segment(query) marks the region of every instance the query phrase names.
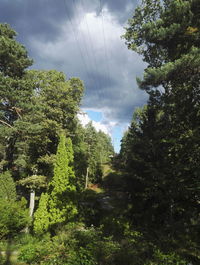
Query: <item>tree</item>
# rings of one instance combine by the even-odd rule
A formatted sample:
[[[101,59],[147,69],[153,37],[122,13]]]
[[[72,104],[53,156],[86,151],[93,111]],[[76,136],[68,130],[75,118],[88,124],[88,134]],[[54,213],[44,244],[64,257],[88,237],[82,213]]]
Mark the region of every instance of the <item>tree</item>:
[[[112,143],[111,137],[107,134],[101,131],[100,130],[97,134],[97,147],[99,151],[98,150],[99,157],[99,161],[100,159],[101,164],[110,162],[111,158],[114,154],[114,149]]]
[[[75,203],[75,196],[76,188],[74,184],[75,175],[73,169],[73,152],[71,140],[70,138],[66,138],[63,132],[60,136],[60,139],[57,150],[54,167],[54,175],[51,181],[48,186],[47,194],[42,194],[40,201],[39,206],[35,214],[34,230],[37,232],[41,232],[49,227],[54,228],[60,224],[64,223],[69,222],[74,219],[77,213],[77,209]],[[48,214],[43,215],[47,210]]]
[[[48,204],[49,195],[46,193],[42,193],[40,199],[38,208],[34,215],[34,232],[37,234],[41,234],[47,231],[49,227],[49,219]]]
[[[148,65],[145,71],[143,80],[138,80],[141,89],[145,89],[149,94],[149,99],[147,109],[139,124],[139,129],[133,122],[127,135],[128,149],[128,160],[125,167],[130,176],[132,203],[132,216],[137,216],[134,223],[154,237],[159,236],[159,241],[167,242],[178,242],[177,246],[181,245],[188,250],[187,254],[194,263],[197,258],[190,247],[183,238],[183,234],[193,242],[195,250],[198,243],[195,234],[197,230],[199,205],[198,201],[199,195],[199,158],[200,152],[198,141],[200,130],[198,121],[200,96],[199,83],[200,79],[199,64],[199,51],[200,35],[199,12],[200,2],[195,0],[163,1],[156,0],[152,1],[144,0],[141,6],[136,8],[133,18],[129,20],[129,25],[124,36],[128,47],[141,54]]]
[[[0,24],[0,45],[1,49],[0,58],[0,72],[4,74],[4,76],[7,76],[15,78],[16,77],[20,77],[24,74],[24,70],[33,63],[27,55],[27,52],[24,47],[15,40],[16,34],[16,32],[7,24]]]
[[[38,174],[47,176],[51,178],[53,174],[53,166],[58,140],[58,132],[61,130],[65,130],[70,134],[74,134],[77,122],[76,115],[78,111],[83,91],[83,84],[79,79],[73,78],[67,81],[64,74],[55,70],[47,71],[39,71],[34,70],[27,72],[26,77],[27,79],[31,80],[34,87],[34,91],[31,97],[31,106],[30,111],[23,116],[23,121],[26,126],[26,130],[23,129],[25,140],[21,138],[16,143],[16,158],[15,163],[18,169],[20,166],[20,175],[25,177],[31,174],[31,167],[38,167]]]
[[[16,32],[10,28],[9,24],[0,24],[0,92],[0,124],[1,144],[4,148],[1,149],[1,156],[2,160],[1,163],[4,169],[12,169],[14,157],[13,155],[15,143],[19,135],[19,131],[17,129],[17,124],[20,120],[23,113],[27,110],[31,92],[33,88],[28,80],[24,79],[25,72],[26,68],[32,64],[32,60],[28,57],[25,48],[15,40]]]
[[[66,139],[63,133],[60,136],[60,140],[58,145],[56,157],[56,161],[54,167],[54,175],[52,180],[49,185],[49,219],[50,225],[58,224],[63,222],[72,220],[77,213],[77,211],[74,200],[74,194],[76,189],[72,182],[75,177],[74,172],[72,166],[73,152],[70,138]],[[67,142],[68,150],[66,147],[66,140]]]
[[[8,239],[10,240],[22,230],[27,225],[29,221],[28,214],[26,208],[26,201],[23,197],[20,201],[16,201],[17,197],[15,184],[11,176],[10,171],[9,173],[8,171],[1,174],[0,175],[0,239]]]
[[[0,174],[0,200],[2,200],[15,201],[17,196],[16,193],[16,187],[14,181],[11,176],[10,172],[9,171],[3,172],[5,173]]]
[[[85,130],[84,136],[85,148],[84,152],[85,152],[87,164],[86,173],[86,177],[85,188],[87,187],[89,182],[96,183],[100,182],[101,181],[102,173],[102,164],[110,161],[111,157],[114,153],[114,150],[111,142],[111,138],[103,132],[101,131],[97,132],[93,125],[92,126],[92,122],[91,122],[86,125]]]
[[[44,175],[52,177],[53,171],[53,164],[58,142],[57,132],[62,129],[66,130],[72,134],[75,130],[77,122],[76,114],[78,112],[83,91],[83,83],[77,78],[72,78],[67,80],[64,74],[55,70],[49,71],[40,71],[34,70],[28,71],[27,67],[31,65],[32,61],[28,56],[25,47],[15,40],[16,33],[8,24],[0,24],[0,45],[1,49],[0,56],[0,149],[0,170],[4,171],[8,169],[16,181],[20,178],[25,178],[32,173],[32,167],[37,167],[39,175]]]
[[[26,226],[29,222],[28,213],[26,209],[26,202],[25,200],[17,201],[13,201],[1,200],[0,207],[0,237],[1,239],[6,238],[12,238],[25,228]]]
[[[40,176],[35,174],[31,176],[29,176],[26,178],[21,179],[18,183],[19,184],[26,187],[26,188],[30,190],[29,208],[29,213],[30,217],[32,217],[34,212],[35,204],[35,192],[43,187],[43,188],[47,186],[46,181],[46,177],[44,176]],[[36,171],[35,172],[36,174]]]

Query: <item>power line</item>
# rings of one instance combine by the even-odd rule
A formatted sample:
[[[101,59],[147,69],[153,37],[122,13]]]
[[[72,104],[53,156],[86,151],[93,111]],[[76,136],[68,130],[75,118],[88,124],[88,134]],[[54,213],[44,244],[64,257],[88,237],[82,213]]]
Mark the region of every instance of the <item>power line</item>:
[[[88,61],[91,68],[93,67],[92,62],[92,60],[90,58],[89,54],[90,54],[88,50],[87,43],[85,39],[85,38],[84,34],[81,34],[81,30],[80,32],[80,36],[82,35],[82,46],[85,51],[85,57],[87,58],[86,61]],[[97,87],[95,78],[94,77],[92,73],[94,71],[90,71],[90,68],[88,68],[89,70],[87,74],[89,79],[93,80],[93,83],[95,87]],[[74,1],[76,0],[72,0],[73,2],[74,9],[78,14],[78,7],[76,2]],[[79,22],[77,23],[76,21],[77,27],[78,29],[78,25],[81,24],[81,21],[75,20]],[[78,32],[77,34],[77,40],[78,38]],[[95,92],[98,92],[96,89]],[[91,78],[90,76],[91,74]]]
[[[89,41],[91,45],[91,49],[93,56],[94,60],[94,64],[97,75],[99,71],[98,70],[98,66],[96,58],[95,51],[91,35],[91,33],[88,22],[87,17],[85,17],[85,21],[87,29],[89,40]],[[80,0],[81,2],[83,11],[87,10],[84,8],[85,4],[84,5],[84,0]],[[101,84],[100,86],[101,80],[100,78],[99,80],[100,82],[98,84],[99,84],[100,92],[102,92],[101,88]]]
[[[108,78],[110,82],[111,80],[110,69],[109,60],[107,48],[106,38],[105,33],[104,20],[103,9],[102,0],[99,0],[100,8],[100,12],[102,20],[102,26],[103,40],[104,44],[105,58],[107,68]]]
[[[86,58],[87,56],[88,58],[88,62],[90,62],[90,58],[89,53],[87,47],[86,41],[83,33],[82,35],[80,30],[80,33],[78,30],[80,37],[81,35],[82,41],[82,46],[85,51]],[[76,0],[72,0],[73,5],[74,9],[78,15],[78,7],[75,1]],[[81,21],[76,18],[76,20],[75,18],[77,29],[80,24],[81,26]],[[78,36],[78,33],[77,34]]]
[[[84,67],[87,75],[89,79],[93,79],[93,83],[96,88],[97,88],[97,84],[99,88],[100,89],[94,91],[98,93],[98,90],[102,94],[104,93],[103,92],[100,85],[101,81],[97,82],[91,72],[91,75],[90,73],[90,69],[88,66],[88,62],[91,67],[93,66],[93,61],[91,60],[90,59],[90,55],[89,51],[92,51],[93,55],[92,58],[94,59],[94,68],[97,74],[98,72],[98,65],[95,54],[95,51],[88,22],[86,17],[85,16],[85,21],[87,29],[89,42],[91,46],[91,50],[90,48],[88,52],[88,49],[85,38],[83,33],[82,36],[82,44],[80,44],[78,33],[78,31],[76,31],[76,24],[78,28],[78,26],[77,22],[74,26],[71,18],[68,12],[68,8],[66,0],[64,0],[64,2],[66,6],[67,12],[67,16],[71,26],[75,41],[77,45],[82,61]],[[108,75],[108,80],[111,80],[110,73],[109,61],[105,34],[104,21],[103,12],[101,12],[102,26],[104,49],[105,61],[107,69],[106,75]],[[75,0],[72,0],[75,12],[78,12],[78,8],[76,3]],[[82,5],[82,9],[84,10],[84,4],[83,0],[80,0]],[[102,7],[102,5],[101,0],[99,0],[100,2],[100,11]],[[78,23],[81,24],[81,22]]]
[[[65,6],[66,6],[66,10],[67,12],[66,12],[68,19],[70,22],[71,26],[75,41],[77,44],[80,54],[81,58],[87,74],[88,76],[88,71],[86,62],[84,58],[83,52],[80,45],[78,38],[77,32],[75,30],[70,16],[68,12],[68,9],[67,2],[64,0]]]

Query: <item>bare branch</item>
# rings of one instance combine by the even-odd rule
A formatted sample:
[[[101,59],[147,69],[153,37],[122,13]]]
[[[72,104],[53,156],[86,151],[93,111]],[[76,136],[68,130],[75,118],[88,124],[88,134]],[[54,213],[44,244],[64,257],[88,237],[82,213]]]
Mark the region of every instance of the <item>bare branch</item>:
[[[11,128],[15,128],[6,122],[2,120],[0,120],[0,123],[4,124]]]

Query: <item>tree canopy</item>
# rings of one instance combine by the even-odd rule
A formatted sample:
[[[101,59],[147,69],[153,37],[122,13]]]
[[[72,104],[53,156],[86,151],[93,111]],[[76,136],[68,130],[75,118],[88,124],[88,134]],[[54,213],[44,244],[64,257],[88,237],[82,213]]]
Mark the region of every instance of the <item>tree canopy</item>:
[[[198,255],[194,255],[192,249],[197,247],[198,241],[195,234],[198,228],[199,196],[199,146],[198,142],[200,129],[199,124],[199,80],[200,76],[199,65],[200,54],[199,49],[199,1],[167,1],[153,1],[143,0],[141,6],[137,7],[124,35],[128,48],[138,52],[148,64],[142,80],[138,79],[139,88],[146,90],[149,95],[148,105],[140,113],[136,112],[126,135],[123,140],[121,153],[122,165],[129,176],[128,180],[133,207],[130,211],[131,217],[137,216],[133,222],[142,231],[148,236],[159,238],[158,243],[164,242],[166,248],[167,244],[173,244],[179,254],[182,250],[177,249],[184,248],[194,263]],[[188,241],[192,242],[192,248],[187,243]]]

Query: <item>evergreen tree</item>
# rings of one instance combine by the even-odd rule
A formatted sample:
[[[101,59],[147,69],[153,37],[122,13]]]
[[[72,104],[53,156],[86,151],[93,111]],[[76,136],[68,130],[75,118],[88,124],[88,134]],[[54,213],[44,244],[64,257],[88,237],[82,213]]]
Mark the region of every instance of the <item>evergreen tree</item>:
[[[4,148],[1,148],[1,168],[6,169],[14,170],[14,156],[15,144],[20,135],[23,124],[21,121],[22,115],[26,112],[29,107],[30,97],[33,91],[33,87],[30,81],[25,78],[25,74],[26,68],[32,64],[32,60],[28,57],[26,49],[20,44],[15,40],[16,32],[7,24],[0,24],[0,136],[0,145]]]
[[[53,162],[58,142],[57,131],[64,129],[71,133],[74,133],[77,123],[76,115],[79,109],[81,99],[83,91],[83,83],[77,78],[72,78],[67,80],[64,74],[55,70],[47,71],[41,71],[33,70],[27,71],[27,67],[31,65],[32,61],[28,56],[25,47],[16,41],[16,33],[8,24],[0,24],[0,46],[1,50],[0,55],[0,171],[9,170],[16,181],[18,178],[25,178],[32,173],[32,167],[37,167],[39,175],[45,175],[51,178],[53,174]]]
[[[72,182],[75,176],[72,166],[73,153],[71,141],[70,137],[66,140],[64,134],[60,134],[60,140],[58,145],[54,167],[54,175],[52,180],[49,185],[49,200],[48,204],[49,216],[49,221],[50,225],[52,225],[70,221],[74,218],[77,213],[77,211],[74,200],[74,196],[76,189]],[[67,141],[67,145],[69,149],[66,148],[66,141]]]
[[[200,133],[199,120],[199,108],[200,96],[199,83],[200,79],[199,68],[200,54],[199,50],[200,36],[199,12],[200,2],[195,0],[189,1],[185,0],[175,1],[163,0],[165,1],[156,0],[152,1],[144,0],[141,5],[135,11],[133,18],[129,20],[129,24],[125,36],[128,47],[141,54],[148,65],[145,71],[143,80],[138,80],[140,87],[148,92],[150,96],[145,114],[140,120],[139,127],[133,121],[129,130],[125,145],[127,150],[125,166],[126,170],[129,174],[129,187],[133,206],[131,212],[134,224],[144,231],[148,237],[159,238],[158,243],[163,242],[170,247],[172,242],[178,249],[182,244],[182,248],[187,249],[187,254],[193,262],[197,262],[198,258],[191,248],[197,249],[199,242],[196,236],[198,225],[199,199],[199,163],[200,151],[198,141]],[[193,247],[186,242],[192,242]]]
[[[74,182],[75,176],[72,163],[73,163],[73,152],[71,139],[65,137],[64,132],[60,136],[60,140],[57,149],[54,166],[54,175],[48,187],[47,194],[42,194],[40,201],[39,206],[35,214],[34,230],[38,233],[45,231],[49,227],[54,229],[56,227],[60,224],[72,221],[77,213],[77,209],[75,203],[75,196],[76,188]]]
[[[0,175],[0,239],[8,239],[10,240],[15,236],[23,229],[28,225],[29,221],[28,212],[26,208],[26,201],[23,197],[20,201],[16,201],[17,198],[16,189],[15,183],[9,171],[7,171],[1,174]]]
[[[15,201],[17,196],[16,193],[16,187],[14,181],[11,176],[10,172],[7,171],[1,174],[0,175],[0,200],[2,200]]]
[[[54,70],[48,71],[36,71],[31,70],[26,75],[27,79],[31,80],[34,87],[34,92],[31,98],[31,108],[23,117],[23,121],[26,126],[26,130],[23,130],[25,139],[24,142],[22,137],[15,143],[16,148],[15,161],[17,168],[20,168],[20,175],[24,177],[31,174],[31,168],[36,166],[38,169],[38,174],[48,176],[50,179],[53,175],[53,166],[57,145],[59,140],[56,131],[65,130],[73,135],[77,125],[76,116],[78,111],[81,98],[83,91],[83,84],[79,79],[73,78],[67,81],[64,74]]]
[[[108,162],[110,162],[111,157],[114,153],[114,150],[111,142],[111,138],[103,132],[101,131],[97,132],[93,125],[92,126],[92,122],[91,122],[86,125],[85,130],[84,138],[85,146],[85,153],[87,161],[87,168],[86,172],[88,173],[89,177],[89,182],[96,183],[100,182],[101,181],[102,173],[102,164]]]
[[[49,226],[49,216],[48,207],[47,209],[49,196],[47,193],[42,193],[40,199],[38,208],[34,215],[34,232],[37,234],[41,234],[47,231]]]

